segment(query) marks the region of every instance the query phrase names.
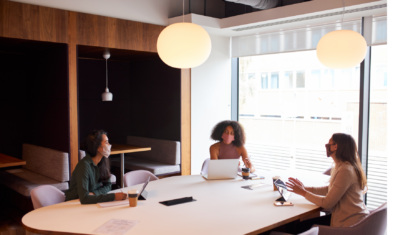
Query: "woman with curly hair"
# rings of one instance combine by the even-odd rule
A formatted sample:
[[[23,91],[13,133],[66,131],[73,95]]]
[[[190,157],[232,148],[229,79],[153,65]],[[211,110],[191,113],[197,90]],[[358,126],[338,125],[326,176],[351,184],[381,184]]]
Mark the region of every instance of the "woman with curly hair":
[[[250,169],[251,173],[255,171],[255,168],[251,162],[245,147],[244,148],[245,140],[245,133],[243,128],[238,122],[234,121],[226,120],[228,121],[223,121],[217,124],[213,129],[211,136],[212,140],[220,141],[210,146],[210,154],[211,160],[224,159],[240,159],[241,156],[246,167]]]

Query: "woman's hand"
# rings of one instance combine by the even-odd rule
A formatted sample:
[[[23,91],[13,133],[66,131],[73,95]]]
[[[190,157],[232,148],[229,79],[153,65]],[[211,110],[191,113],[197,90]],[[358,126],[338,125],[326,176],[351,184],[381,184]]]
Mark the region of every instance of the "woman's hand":
[[[119,193],[115,193],[115,201],[119,201],[124,200],[127,198],[127,194],[120,192]]]
[[[89,192],[89,195],[96,195],[92,192]]]
[[[290,181],[286,183],[286,185],[288,189],[288,191],[292,192],[296,194],[298,194],[302,196],[305,196],[307,191],[306,191],[304,186],[302,182],[300,180],[293,178],[290,177],[289,180]]]

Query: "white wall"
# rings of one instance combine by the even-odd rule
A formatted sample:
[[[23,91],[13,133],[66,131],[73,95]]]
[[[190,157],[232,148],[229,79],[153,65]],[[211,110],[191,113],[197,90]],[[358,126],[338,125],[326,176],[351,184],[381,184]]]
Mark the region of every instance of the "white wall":
[[[199,174],[201,169],[202,164],[205,159],[210,157],[209,150],[210,145],[214,143],[210,138],[211,131],[215,124],[223,120],[229,120],[231,117],[231,69],[230,46],[230,38],[220,36],[210,35],[212,42],[212,51],[210,56],[206,62],[200,66],[191,70],[191,174]]]

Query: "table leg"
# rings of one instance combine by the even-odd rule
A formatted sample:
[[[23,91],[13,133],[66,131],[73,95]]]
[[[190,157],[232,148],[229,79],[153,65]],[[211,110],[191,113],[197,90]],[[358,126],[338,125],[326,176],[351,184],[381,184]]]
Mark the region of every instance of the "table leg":
[[[120,180],[121,184],[120,182],[120,187],[123,188],[124,186],[124,153],[121,153],[120,155],[121,161],[120,174],[121,178]]]

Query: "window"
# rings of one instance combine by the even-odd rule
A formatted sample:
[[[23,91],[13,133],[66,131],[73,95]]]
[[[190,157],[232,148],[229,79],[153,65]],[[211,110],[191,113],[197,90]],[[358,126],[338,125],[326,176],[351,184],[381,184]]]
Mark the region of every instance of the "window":
[[[320,87],[321,74],[321,70],[312,70],[311,73],[310,80],[309,78],[307,82],[309,86],[312,89],[319,89]]]
[[[279,170],[295,169],[322,173],[333,164],[332,158],[327,158],[324,146],[334,133],[348,133],[355,139],[357,144],[359,135],[360,64],[353,68],[341,70],[335,70],[324,67],[318,60],[315,49],[321,37],[327,33],[337,29],[337,24],[320,27],[313,27],[302,36],[300,31],[268,33],[264,55],[248,56],[259,53],[236,52],[240,62],[245,61],[252,61],[246,66],[241,67],[239,73],[255,72],[261,75],[261,89],[254,90],[250,89],[245,91],[253,91],[252,97],[242,103],[239,97],[239,122],[243,125],[248,137],[246,147],[257,170]],[[388,135],[393,135],[388,129],[387,109],[393,105],[388,102],[388,91],[390,83],[387,73],[387,29],[386,16],[373,17],[372,28],[372,37],[370,83],[370,99],[368,141],[368,158],[367,173],[368,182],[367,205],[370,209],[376,208],[387,200],[387,181]],[[350,29],[360,32],[361,22],[357,20],[343,24],[342,29]],[[263,42],[264,35],[258,35],[255,40]],[[273,44],[273,37],[280,45]],[[241,37],[233,41],[242,42]],[[276,53],[279,46],[280,53]],[[240,80],[239,87],[243,86]]]
[[[371,50],[371,74],[370,101],[369,132],[368,173],[367,177],[368,179],[367,206],[370,208],[376,208],[386,201],[387,201],[387,194],[386,190],[387,186],[387,162],[388,154],[387,150],[388,146],[387,137],[387,127],[389,120],[387,119],[387,115],[388,103],[387,97],[388,93],[388,87],[386,70],[387,62],[387,45],[382,45],[380,46],[373,46]]]
[[[373,70],[371,71],[372,75],[371,86],[375,88],[379,87],[380,88],[387,87],[387,65],[385,64],[376,64],[373,66]],[[375,48],[378,53],[381,53],[377,50],[380,48],[376,47]],[[381,63],[376,61],[376,62],[373,63]],[[376,58],[375,60],[377,60]]]
[[[261,88],[264,89],[268,89],[268,78],[267,73],[263,73],[262,75],[261,73]]]
[[[298,71],[296,74],[296,88],[305,88],[305,72],[303,71]]]
[[[278,89],[279,87],[279,73],[271,73],[271,89]]]
[[[239,101],[239,122],[244,126],[247,136],[246,147],[257,170],[295,169],[322,173],[332,165],[332,159],[326,157],[325,145],[334,133],[343,132],[350,134],[357,140],[358,132],[359,106],[359,87],[350,90],[341,88],[343,80],[339,79],[345,71],[339,70],[334,71],[326,68],[318,62],[315,49],[311,51],[304,51],[244,57],[239,58],[239,64],[246,64],[242,61],[252,61],[246,66],[240,66],[239,74],[254,72],[261,75],[261,89],[257,89],[254,93],[253,100],[248,98],[243,104]],[[360,75],[354,68],[351,73],[351,78],[359,85]],[[322,88],[322,81],[326,85],[333,86],[333,81],[338,83],[336,90]],[[239,86],[242,87],[242,80],[239,80]],[[297,71],[293,68],[302,68]],[[280,69],[276,69],[278,64]],[[274,72],[270,71],[275,68]]]
[[[293,73],[291,70],[290,72],[286,72],[285,71],[284,76],[281,83],[281,87],[285,89],[289,89],[293,88]]]
[[[254,79],[255,79],[255,73],[250,73],[249,75],[248,73],[248,78],[249,80]]]
[[[334,87],[334,70],[330,69],[325,69],[322,75],[321,84],[321,88],[324,89],[330,89]],[[358,79],[359,81],[359,78]]]
[[[341,78],[340,78],[342,82],[341,83],[341,88],[350,88],[351,86],[352,71],[353,69],[352,68],[348,69],[342,70],[341,74]]]

